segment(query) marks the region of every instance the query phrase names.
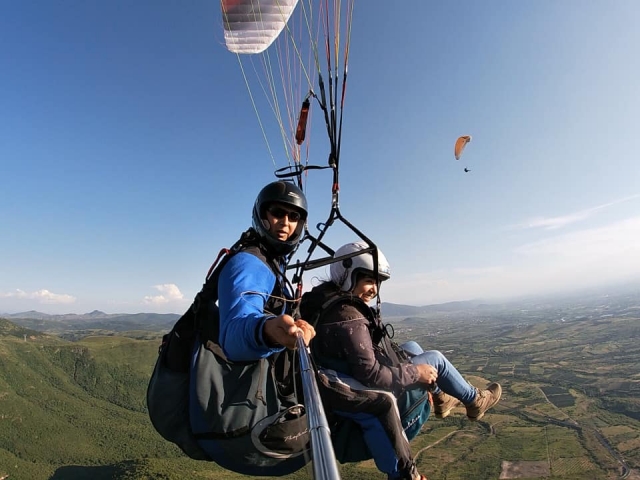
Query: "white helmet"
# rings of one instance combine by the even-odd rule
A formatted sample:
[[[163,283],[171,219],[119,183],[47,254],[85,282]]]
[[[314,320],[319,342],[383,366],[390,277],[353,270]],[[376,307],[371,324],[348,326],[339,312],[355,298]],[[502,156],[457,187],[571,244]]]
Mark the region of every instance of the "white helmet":
[[[330,279],[343,291],[350,291],[355,285],[357,281],[357,275],[360,273],[374,275],[374,263],[373,256],[369,251],[331,264],[330,267]],[[362,242],[353,242],[342,246],[334,253],[334,258],[364,250],[369,248],[369,244]],[[378,276],[381,281],[390,278],[390,266],[384,254],[378,248]]]

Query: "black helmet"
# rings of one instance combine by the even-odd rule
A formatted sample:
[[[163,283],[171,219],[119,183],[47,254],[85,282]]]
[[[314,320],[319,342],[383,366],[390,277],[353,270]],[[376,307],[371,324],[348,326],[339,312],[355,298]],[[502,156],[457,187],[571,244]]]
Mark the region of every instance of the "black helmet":
[[[300,241],[307,217],[307,203],[306,198],[302,190],[292,183],[280,180],[267,185],[261,190],[256,199],[253,210],[252,217],[253,227],[262,239],[273,251],[279,255],[286,255],[292,252]],[[278,203],[286,205],[299,212],[301,216],[300,220],[294,232],[287,241],[282,241],[275,238],[268,232],[269,226],[268,221],[265,225],[266,219],[266,211],[271,203]]]

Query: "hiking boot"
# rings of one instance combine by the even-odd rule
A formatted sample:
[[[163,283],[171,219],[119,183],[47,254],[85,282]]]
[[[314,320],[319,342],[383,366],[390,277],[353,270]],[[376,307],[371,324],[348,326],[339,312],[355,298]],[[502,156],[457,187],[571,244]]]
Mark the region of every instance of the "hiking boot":
[[[404,475],[392,477],[390,474],[387,478],[389,480],[429,480],[426,476],[419,473],[414,465],[412,465],[409,471],[404,474]]]
[[[433,404],[433,412],[437,418],[444,418],[448,416],[453,408],[457,407],[460,403],[459,400],[441,391],[436,394],[432,394]]]
[[[502,391],[500,384],[496,383],[491,383],[486,390],[480,390],[476,388],[476,397],[471,404],[466,405],[467,417],[472,421],[476,421],[482,418],[487,410],[494,406],[500,399]]]

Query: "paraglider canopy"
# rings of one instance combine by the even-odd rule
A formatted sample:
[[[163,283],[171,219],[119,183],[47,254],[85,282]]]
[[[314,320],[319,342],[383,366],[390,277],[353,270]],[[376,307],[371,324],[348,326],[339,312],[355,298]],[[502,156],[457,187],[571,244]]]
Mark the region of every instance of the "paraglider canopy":
[[[459,160],[466,145],[468,143],[472,140],[472,136],[468,135],[464,135],[466,136],[461,136],[456,140],[454,148],[454,155],[457,161],[458,160]]]
[[[223,16],[225,41],[228,50],[234,53],[250,54],[262,52],[271,45],[284,28],[299,0],[273,0],[269,1],[241,0],[221,0]]]

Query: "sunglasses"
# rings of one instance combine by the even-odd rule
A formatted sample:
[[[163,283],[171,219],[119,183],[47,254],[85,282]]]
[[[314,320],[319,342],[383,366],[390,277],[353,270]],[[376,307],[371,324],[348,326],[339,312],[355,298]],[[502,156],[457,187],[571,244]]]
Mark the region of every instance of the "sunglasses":
[[[296,211],[289,211],[277,206],[274,206],[267,209],[267,212],[275,218],[278,219],[282,219],[286,216],[290,222],[297,222],[301,219],[301,214]]]

